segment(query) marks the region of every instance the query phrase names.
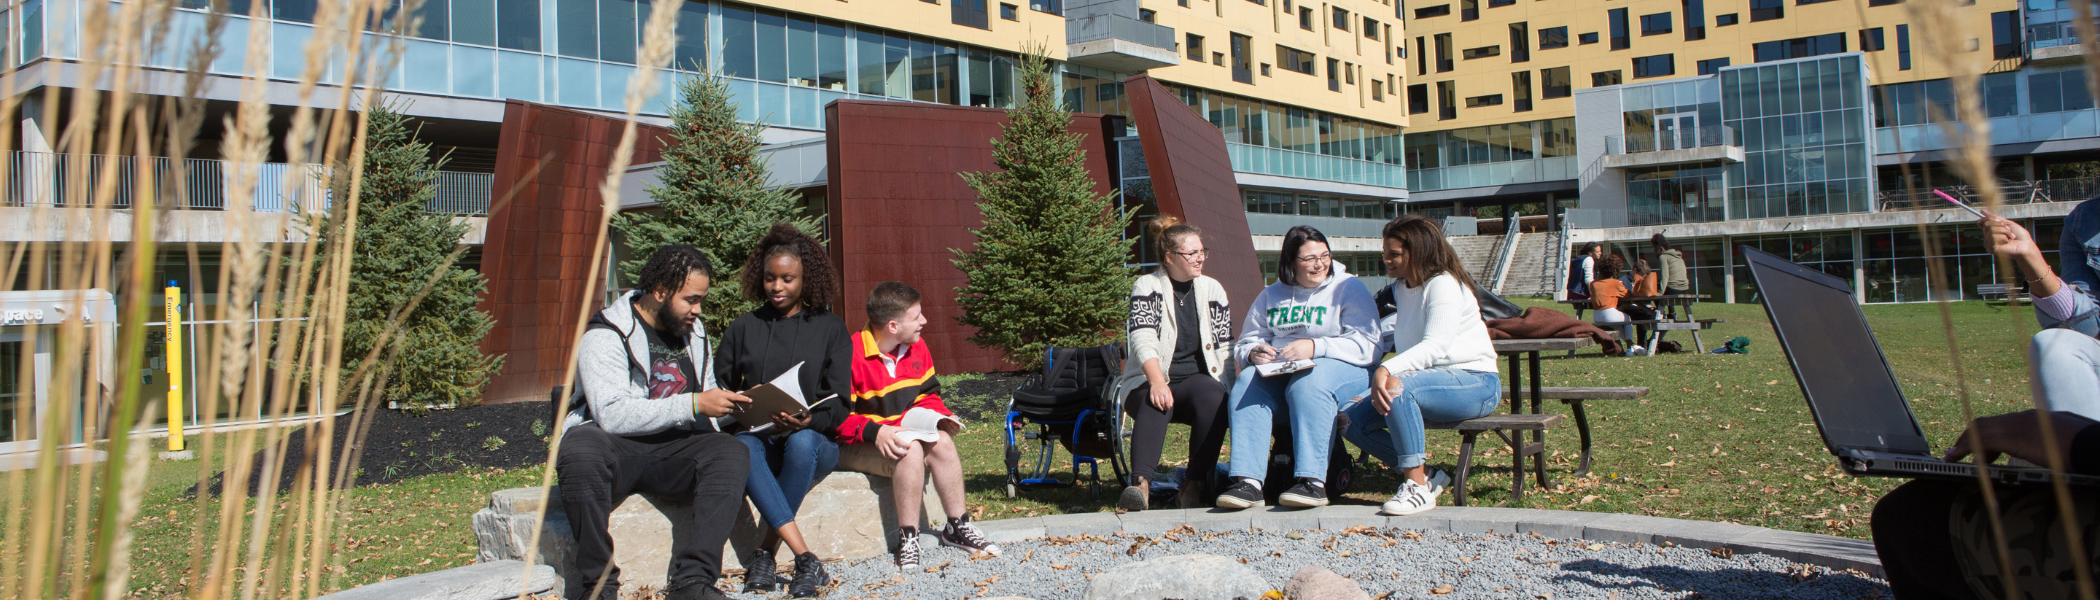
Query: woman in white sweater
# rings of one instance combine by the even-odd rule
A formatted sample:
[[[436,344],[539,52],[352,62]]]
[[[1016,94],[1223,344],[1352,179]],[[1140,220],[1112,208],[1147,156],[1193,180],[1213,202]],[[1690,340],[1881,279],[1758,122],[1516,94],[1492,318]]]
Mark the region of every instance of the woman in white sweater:
[[[1235,379],[1229,400],[1232,446],[1230,473],[1235,482],[1216,499],[1217,507],[1239,510],[1264,504],[1262,485],[1270,460],[1271,434],[1279,404],[1288,410],[1295,483],[1277,497],[1280,504],[1293,507],[1314,507],[1328,504],[1325,481],[1340,402],[1363,395],[1369,383],[1367,369],[1375,362],[1377,310],[1369,289],[1334,262],[1326,237],[1313,227],[1297,226],[1285,232],[1277,282],[1265,288],[1249,308],[1233,353],[1243,367]],[[1263,376],[1258,368],[1276,362],[1293,363],[1310,362],[1311,367]]]
[[[1381,507],[1385,515],[1407,515],[1433,509],[1442,486],[1432,484],[1425,465],[1425,421],[1452,422],[1490,415],[1500,403],[1501,391],[1495,351],[1481,315],[1473,284],[1438,226],[1426,217],[1405,214],[1383,228],[1383,259],[1391,278],[1396,311],[1380,322],[1379,354],[1396,353],[1374,369],[1369,394],[1345,410],[1351,422],[1344,434],[1348,440],[1397,469],[1404,479],[1396,495]]]
[[[1150,226],[1162,267],[1137,279],[1130,298],[1125,367],[1112,393],[1124,399],[1123,408],[1133,417],[1134,429],[1130,445],[1132,479],[1119,500],[1119,507],[1132,511],[1149,509],[1150,483],[1162,453],[1169,422],[1190,424],[1187,477],[1182,481],[1178,498],[1181,508],[1198,507],[1216,470],[1228,423],[1223,413],[1229,378],[1230,306],[1222,284],[1202,274],[1207,254],[1200,230],[1170,215],[1154,219]]]

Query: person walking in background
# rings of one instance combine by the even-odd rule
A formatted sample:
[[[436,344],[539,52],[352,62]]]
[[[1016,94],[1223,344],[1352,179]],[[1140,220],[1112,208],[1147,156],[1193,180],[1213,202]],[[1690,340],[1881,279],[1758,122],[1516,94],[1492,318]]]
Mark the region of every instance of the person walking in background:
[[[1170,215],[1154,219],[1149,226],[1161,256],[1161,267],[1137,279],[1131,292],[1124,369],[1111,393],[1122,399],[1135,424],[1130,446],[1132,479],[1118,501],[1121,508],[1136,512],[1149,509],[1150,485],[1161,456],[1169,422],[1191,424],[1187,470],[1177,497],[1182,509],[1205,505],[1229,423],[1222,410],[1226,400],[1231,346],[1229,298],[1220,283],[1202,274],[1207,254],[1200,230]]]
[[[903,573],[919,568],[919,524],[926,477],[929,470],[947,520],[938,542],[975,554],[999,555],[1002,551],[969,522],[960,458],[953,436],[963,425],[943,402],[930,351],[920,334],[926,322],[919,291],[901,282],[884,281],[871,290],[866,300],[867,328],[854,338],[852,373],[852,412],[837,431],[841,443],[840,468],[890,478],[899,532],[895,563]],[[933,431],[914,430],[906,424],[911,412],[938,418]]]
[[[1657,256],[1656,264],[1659,270],[1661,294],[1670,295],[1691,293],[1688,275],[1682,252],[1674,248],[1663,234],[1657,233],[1651,237],[1651,244],[1654,248]],[[1675,303],[1666,308],[1668,318],[1675,320]]]
[[[1243,367],[1234,380],[1229,399],[1232,447],[1229,472],[1235,481],[1217,500],[1217,506],[1233,510],[1263,505],[1262,481],[1269,466],[1271,436],[1278,404],[1288,403],[1295,484],[1280,494],[1278,503],[1292,507],[1314,507],[1328,505],[1325,481],[1340,401],[1361,396],[1368,388],[1368,367],[1375,362],[1377,310],[1370,292],[1334,260],[1326,237],[1313,227],[1297,226],[1285,232],[1277,274],[1279,282],[1266,287],[1250,306],[1233,354]],[[1293,363],[1310,362],[1310,367],[1263,376],[1259,369],[1274,362]]]
[[[1409,515],[1433,509],[1449,478],[1426,467],[1426,421],[1452,422],[1488,416],[1500,405],[1501,389],[1495,351],[1481,315],[1474,284],[1435,222],[1419,215],[1404,215],[1388,223],[1383,230],[1383,260],[1394,283],[1389,286],[1397,310],[1380,321],[1378,354],[1396,353],[1373,369],[1369,394],[1346,409],[1349,423],[1344,437],[1395,469],[1403,478],[1399,490],[1380,508],[1383,515]]]
[[[746,591],[771,592],[777,585],[775,550],[783,540],[794,554],[794,575],[789,588],[794,597],[813,597],[830,581],[819,557],[810,551],[794,519],[807,492],[836,466],[840,450],[832,438],[849,413],[843,398],[823,399],[850,394],[852,337],[841,318],[830,310],[836,293],[836,276],[822,244],[787,223],[775,224],[748,258],[740,275],[744,296],[762,303],[759,308],[736,318],[726,329],[714,369],[723,387],[742,391],[769,382],[798,366],[799,389],[812,407],[802,415],[778,414],[767,431],[737,433],[749,452],[750,471],[745,491],[769,527],[747,565]]]

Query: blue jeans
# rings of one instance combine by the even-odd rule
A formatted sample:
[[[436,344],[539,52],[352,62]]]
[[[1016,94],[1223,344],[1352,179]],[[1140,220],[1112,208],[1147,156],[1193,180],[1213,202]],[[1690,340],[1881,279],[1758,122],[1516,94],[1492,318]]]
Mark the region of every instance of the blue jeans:
[[[783,437],[741,433],[736,436],[749,450],[751,465],[745,488],[746,494],[772,528],[777,530],[793,522],[808,491],[832,471],[838,462],[839,446],[821,432],[805,429]]]
[[[1420,466],[1426,461],[1426,439],[1425,422],[1449,422],[1477,418],[1492,414],[1500,404],[1501,387],[1498,373],[1439,368],[1404,374],[1399,377],[1404,392],[1393,398],[1388,414],[1378,415],[1375,401],[1368,396],[1344,410],[1351,422],[1344,434],[1346,439],[1398,470]]]
[[[1325,480],[1333,439],[1335,418],[1341,402],[1364,394],[1368,389],[1368,372],[1364,367],[1325,357],[1315,359],[1316,366],[1311,369],[1273,377],[1262,377],[1251,365],[1239,372],[1228,400],[1232,448],[1230,463],[1230,476],[1262,479],[1266,476],[1275,409],[1279,402],[1287,402],[1291,424],[1294,477]]]
[[[2045,329],[2034,335],[2030,346],[2031,386],[2037,408],[2049,411],[2068,411],[2090,419],[2100,420],[2100,340],[2071,329]]]

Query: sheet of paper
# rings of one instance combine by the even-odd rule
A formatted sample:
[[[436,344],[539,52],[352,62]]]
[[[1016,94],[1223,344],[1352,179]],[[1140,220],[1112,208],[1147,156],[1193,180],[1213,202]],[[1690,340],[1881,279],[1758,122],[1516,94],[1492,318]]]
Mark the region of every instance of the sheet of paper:
[[[934,442],[939,440],[939,431],[945,427],[951,428],[951,434],[955,431],[959,431],[961,424],[959,420],[930,409],[921,407],[908,410],[899,422],[899,426],[902,430],[896,435],[907,440],[925,442]]]
[[[1291,362],[1276,361],[1256,366],[1257,372],[1262,376],[1267,377],[1291,373],[1312,368],[1315,363],[1310,360],[1289,361]]]

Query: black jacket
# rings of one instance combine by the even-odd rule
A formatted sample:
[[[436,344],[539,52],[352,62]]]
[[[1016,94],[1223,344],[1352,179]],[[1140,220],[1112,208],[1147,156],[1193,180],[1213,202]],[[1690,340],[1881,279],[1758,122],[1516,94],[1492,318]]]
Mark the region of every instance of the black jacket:
[[[716,352],[714,372],[720,387],[741,392],[770,381],[798,363],[804,363],[799,380],[806,401],[812,402],[836,394],[840,399],[824,403],[813,410],[808,427],[832,438],[849,413],[852,337],[842,318],[832,312],[805,309],[792,316],[784,316],[769,304],[738,317],[726,328]]]

